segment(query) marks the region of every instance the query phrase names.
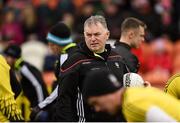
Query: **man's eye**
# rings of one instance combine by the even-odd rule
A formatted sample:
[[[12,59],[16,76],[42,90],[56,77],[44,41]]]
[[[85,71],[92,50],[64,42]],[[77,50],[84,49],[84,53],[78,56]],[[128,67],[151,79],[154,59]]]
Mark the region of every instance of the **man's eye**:
[[[91,34],[86,34],[86,36],[91,37]]]
[[[98,33],[95,33],[94,36],[100,36],[102,34]]]

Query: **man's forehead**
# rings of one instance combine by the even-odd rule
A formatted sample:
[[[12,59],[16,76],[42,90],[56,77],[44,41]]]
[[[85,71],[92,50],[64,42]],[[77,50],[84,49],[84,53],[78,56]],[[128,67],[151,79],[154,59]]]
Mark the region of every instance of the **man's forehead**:
[[[101,23],[99,22],[95,23],[92,23],[86,24],[84,28],[87,29],[88,29],[91,28],[89,29],[94,28],[100,28],[105,29]]]
[[[102,26],[92,25],[91,26],[87,26],[84,28],[84,32],[87,33],[96,34],[97,33],[101,33],[107,30]]]
[[[84,33],[89,34],[95,35],[98,34],[102,34],[103,31],[101,30],[88,30],[88,29],[84,31]]]

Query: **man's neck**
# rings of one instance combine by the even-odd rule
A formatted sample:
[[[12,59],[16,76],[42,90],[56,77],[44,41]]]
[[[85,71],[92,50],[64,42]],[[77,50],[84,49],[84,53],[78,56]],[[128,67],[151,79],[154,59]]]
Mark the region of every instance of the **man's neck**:
[[[106,49],[102,49],[102,50],[95,52],[93,52],[99,54],[104,52],[105,50],[106,52]]]
[[[130,47],[130,43],[127,38],[123,37],[121,37],[119,41],[120,42],[122,42],[129,45]]]

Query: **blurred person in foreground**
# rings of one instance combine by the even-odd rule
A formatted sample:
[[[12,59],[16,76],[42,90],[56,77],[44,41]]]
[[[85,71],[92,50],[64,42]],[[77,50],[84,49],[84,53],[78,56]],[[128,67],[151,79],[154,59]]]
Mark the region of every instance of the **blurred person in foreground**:
[[[12,44],[11,43],[4,51],[4,55],[8,64],[12,67],[11,68],[15,69],[17,74],[18,78],[20,78],[20,84],[21,84],[24,95],[27,97],[31,104],[31,107],[33,107],[35,106],[42,101],[48,96],[48,92],[47,92],[45,84],[42,78],[41,72],[35,67],[22,59],[21,56],[21,49],[19,46]]]
[[[93,71],[104,68],[113,72],[121,81],[123,78],[123,74],[128,71],[125,65],[121,60],[122,57],[116,53],[112,51],[110,45],[106,45],[106,41],[108,40],[110,34],[107,25],[106,21],[104,17],[99,15],[89,17],[84,24],[84,31],[85,41],[79,44],[77,49],[64,63],[61,67],[58,94],[58,96],[53,115],[53,121],[73,121],[77,122],[77,121],[81,122],[90,121],[114,121],[118,120],[107,115],[99,115],[92,110],[84,101],[82,96],[83,82],[88,72]],[[121,121],[124,121],[123,117],[121,117]]]
[[[22,89],[20,84],[15,74],[14,70],[15,69],[10,67],[9,73],[10,75],[10,82],[12,90],[14,93],[14,98],[16,99],[20,94]],[[2,56],[4,56],[6,59],[6,57],[3,53],[4,49],[14,41],[11,41],[7,40],[5,36],[2,36],[2,38],[0,38],[0,46],[2,46],[2,48],[0,52],[0,55],[2,51]]]
[[[23,118],[21,113],[22,113],[20,109],[18,107],[14,98],[14,94],[11,88],[10,79],[10,67],[7,63],[5,59],[1,54],[0,56],[0,76],[1,74],[0,81],[0,122],[15,121],[23,121]]]
[[[178,99],[180,99],[180,73],[176,73],[176,74],[169,78],[166,84],[164,91],[169,94]]]
[[[124,88],[122,84],[119,81],[114,75],[112,72],[105,70],[99,70],[91,72],[87,75],[87,76],[84,82],[83,90],[84,98],[87,99],[87,103],[93,107],[98,112],[107,112],[112,115],[115,115],[117,112],[122,111],[125,118],[128,122],[163,122],[161,121],[170,122],[180,121],[180,103],[178,100],[171,96],[166,94],[159,90],[155,88],[151,87],[143,88],[145,87],[136,87]]]
[[[52,51],[53,55],[55,55],[57,56],[57,60],[55,64],[55,73],[54,71],[57,81],[56,79],[55,85],[57,85],[56,87],[50,95],[43,101],[33,108],[31,115],[31,120],[36,121],[43,121],[42,117],[41,116],[47,111],[49,116],[48,116],[46,120],[49,121],[51,120],[51,116],[53,112],[53,110],[52,106],[53,106],[58,95],[58,81],[60,72],[60,68],[61,66],[71,54],[72,53],[75,51],[76,47],[76,43],[73,43],[73,40],[71,36],[71,32],[69,28],[65,23],[61,22],[60,22],[51,27],[47,35],[47,38],[49,47]]]
[[[138,58],[131,52],[132,47],[133,48],[139,48],[142,41],[144,41],[146,25],[143,22],[136,18],[130,17],[128,17],[122,22],[121,27],[121,35],[120,40],[115,42],[115,49],[113,49],[123,57],[125,62],[130,70],[133,72],[137,73],[140,65]]]

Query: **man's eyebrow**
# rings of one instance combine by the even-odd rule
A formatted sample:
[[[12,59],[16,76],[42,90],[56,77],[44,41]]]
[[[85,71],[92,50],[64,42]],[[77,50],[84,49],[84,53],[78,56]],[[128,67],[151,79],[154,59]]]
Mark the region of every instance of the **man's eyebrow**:
[[[91,33],[86,32],[86,34],[94,35],[101,34],[101,32]]]

